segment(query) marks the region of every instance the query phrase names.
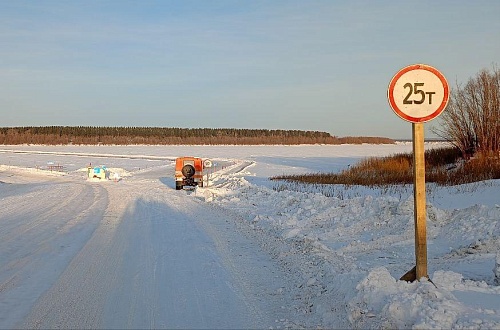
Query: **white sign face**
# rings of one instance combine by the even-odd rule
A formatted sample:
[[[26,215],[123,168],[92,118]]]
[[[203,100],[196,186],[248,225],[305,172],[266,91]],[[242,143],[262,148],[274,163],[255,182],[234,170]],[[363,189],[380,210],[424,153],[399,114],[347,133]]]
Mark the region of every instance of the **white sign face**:
[[[212,163],[211,160],[207,159],[204,161],[204,166],[205,168],[209,168],[212,167]]]
[[[430,66],[422,64],[416,64],[401,69],[392,79],[389,85],[388,92],[388,100],[391,107],[398,116],[405,120],[415,123],[425,122],[433,119],[439,115],[445,108],[449,99],[449,86],[444,76],[436,69]]]

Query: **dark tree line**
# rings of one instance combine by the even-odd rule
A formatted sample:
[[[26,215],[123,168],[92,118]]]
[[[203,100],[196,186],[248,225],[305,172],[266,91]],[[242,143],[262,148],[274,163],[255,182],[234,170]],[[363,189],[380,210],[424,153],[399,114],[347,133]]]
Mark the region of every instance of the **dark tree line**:
[[[118,145],[137,144],[157,144],[161,145],[178,144],[192,145],[196,144],[215,145],[219,144],[240,145],[271,144],[325,144],[362,143],[394,143],[392,139],[372,137],[335,137],[326,132],[293,130],[243,129],[221,128],[189,128],[145,127],[111,127],[89,126],[46,126],[38,127],[29,126],[25,127],[0,127],[0,144],[114,144]]]

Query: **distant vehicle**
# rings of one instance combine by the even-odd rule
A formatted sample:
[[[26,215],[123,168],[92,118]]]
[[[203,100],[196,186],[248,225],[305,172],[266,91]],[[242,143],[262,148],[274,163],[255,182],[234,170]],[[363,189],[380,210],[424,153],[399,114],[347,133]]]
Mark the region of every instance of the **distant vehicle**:
[[[89,179],[93,179],[95,178],[104,180],[109,178],[109,172],[106,166],[97,166],[92,168],[90,165],[87,170],[88,177]]]
[[[203,169],[204,167],[202,158],[192,157],[180,157],[176,159],[175,176],[176,190],[181,190],[185,186],[197,187],[195,186],[203,187]]]

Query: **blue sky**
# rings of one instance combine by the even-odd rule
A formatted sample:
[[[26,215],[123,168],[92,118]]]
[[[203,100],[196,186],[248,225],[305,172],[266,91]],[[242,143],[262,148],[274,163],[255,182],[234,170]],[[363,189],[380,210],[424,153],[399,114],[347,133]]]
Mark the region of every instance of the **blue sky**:
[[[480,71],[500,64],[500,1],[334,1],[278,1],[5,1],[0,2],[0,126],[41,126],[52,125],[212,127],[319,130],[339,136],[383,136],[395,138],[411,138],[411,125],[395,115],[387,103],[387,87],[392,76],[401,68],[414,63],[425,63],[438,68],[447,78],[451,86],[465,82]],[[438,120],[425,124],[426,130],[439,124]]]

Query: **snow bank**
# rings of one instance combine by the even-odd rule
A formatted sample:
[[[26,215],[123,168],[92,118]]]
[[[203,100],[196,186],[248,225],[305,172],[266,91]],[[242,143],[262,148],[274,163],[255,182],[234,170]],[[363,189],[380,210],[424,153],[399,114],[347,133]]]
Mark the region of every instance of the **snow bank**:
[[[459,328],[475,329],[479,328],[490,329],[499,327],[498,315],[500,303],[498,287],[491,287],[485,284],[463,279],[462,275],[453,272],[439,271],[434,274],[433,282],[426,281],[411,283],[395,280],[384,267],[379,267],[372,270],[356,287],[358,294],[349,304],[351,309],[350,320],[354,328],[403,328],[426,329]],[[488,298],[481,306],[489,305],[494,309],[478,308],[471,303],[475,292],[483,292],[483,298]],[[465,302],[456,297],[466,298]],[[463,294],[457,294],[456,290]]]
[[[414,265],[413,197],[376,196],[370,195],[341,199],[320,194],[287,190],[276,191],[263,185],[251,184],[253,167],[245,167],[244,171],[232,169],[220,174],[213,187],[204,189],[205,200],[236,213],[255,231],[266,233],[280,244],[263,243],[283,265],[301,271],[309,309],[303,309],[319,318],[323,327],[379,328],[500,328],[500,290],[498,286],[498,261],[496,256],[500,250],[500,209],[497,204],[489,205],[476,204],[465,207],[457,203],[451,204],[453,197],[448,188],[436,188],[435,194],[442,203],[446,190],[446,209],[427,203],[429,268],[432,281],[410,283],[396,280]],[[485,183],[484,188],[495,190],[497,202],[500,190],[497,183]],[[349,323],[342,323],[341,317],[335,316],[333,311],[343,314]],[[303,268],[304,256],[308,256],[309,267]],[[336,304],[344,304],[345,308],[334,308]],[[473,193],[468,202],[475,200]],[[477,300],[479,292],[483,301]],[[463,195],[464,190],[455,192]]]

